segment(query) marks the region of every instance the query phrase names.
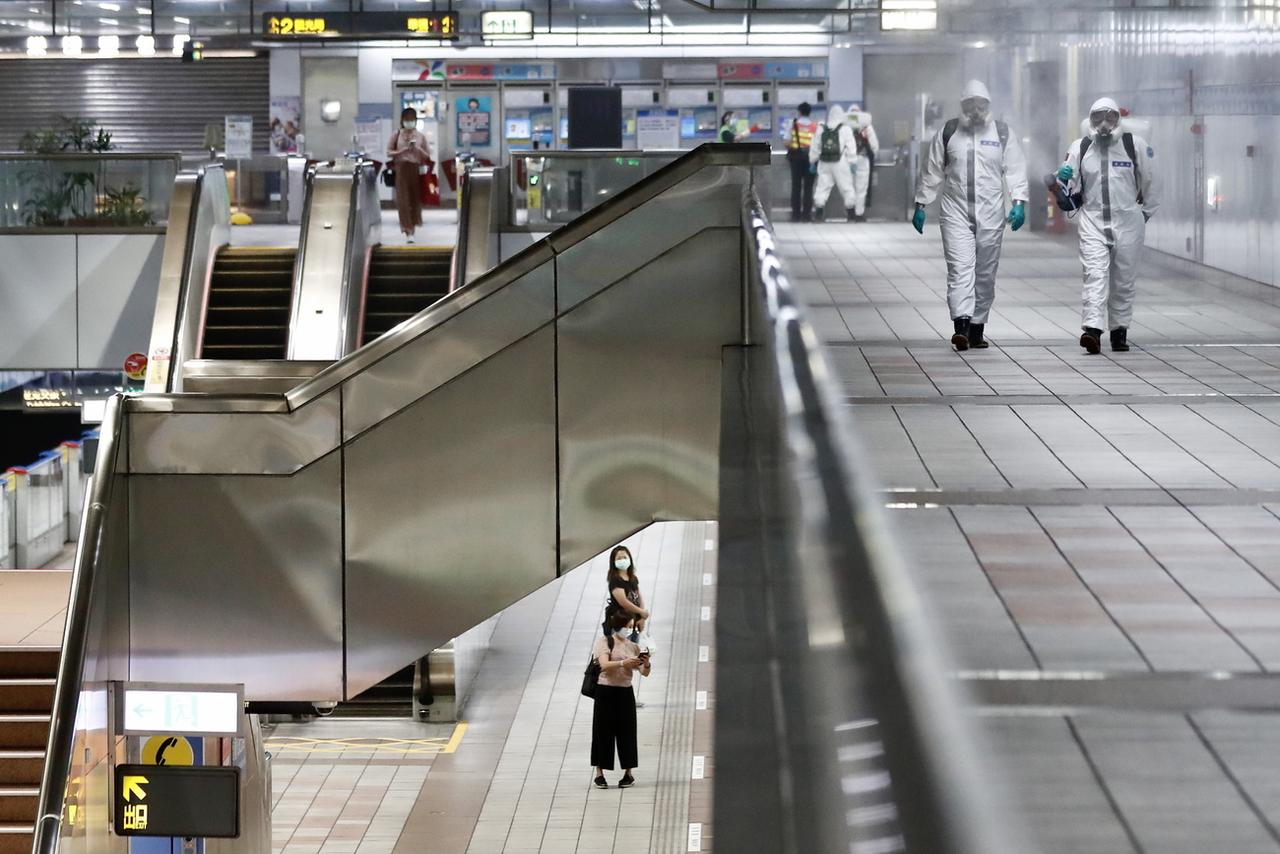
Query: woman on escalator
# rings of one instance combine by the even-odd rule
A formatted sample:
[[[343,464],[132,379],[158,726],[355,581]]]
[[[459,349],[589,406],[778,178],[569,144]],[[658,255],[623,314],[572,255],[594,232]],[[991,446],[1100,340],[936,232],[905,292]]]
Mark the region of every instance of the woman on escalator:
[[[422,224],[422,186],[419,167],[431,162],[426,138],[417,128],[417,112],[412,108],[406,108],[401,115],[401,126],[393,136],[388,146],[387,155],[390,162],[387,169],[394,171],[395,197],[400,226],[407,243],[413,243],[416,228]]]

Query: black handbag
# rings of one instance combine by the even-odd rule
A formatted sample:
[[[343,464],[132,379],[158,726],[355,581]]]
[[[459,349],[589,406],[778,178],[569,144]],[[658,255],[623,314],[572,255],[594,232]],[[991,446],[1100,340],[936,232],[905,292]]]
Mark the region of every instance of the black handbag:
[[[594,655],[592,656],[584,672],[582,687],[581,692],[583,696],[594,698],[597,692],[598,680],[602,670]]]
[[[388,164],[382,173],[382,180],[385,186],[390,188],[394,188],[396,183],[395,172],[394,167]]]
[[[594,698],[597,692],[598,679],[602,671],[602,669],[596,657],[593,653],[584,672],[583,681],[581,692],[583,696]],[[607,641],[610,651],[612,651],[613,643],[612,637],[608,637]]]

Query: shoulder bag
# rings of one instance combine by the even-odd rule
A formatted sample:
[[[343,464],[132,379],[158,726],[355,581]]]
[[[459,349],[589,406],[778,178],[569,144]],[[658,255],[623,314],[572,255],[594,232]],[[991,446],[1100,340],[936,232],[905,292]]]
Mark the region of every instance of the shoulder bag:
[[[583,681],[581,692],[583,696],[594,698],[597,692],[598,682],[602,669],[596,657],[593,652],[590,657],[586,668],[584,672]],[[611,636],[607,641],[610,651],[612,651],[613,641]]]

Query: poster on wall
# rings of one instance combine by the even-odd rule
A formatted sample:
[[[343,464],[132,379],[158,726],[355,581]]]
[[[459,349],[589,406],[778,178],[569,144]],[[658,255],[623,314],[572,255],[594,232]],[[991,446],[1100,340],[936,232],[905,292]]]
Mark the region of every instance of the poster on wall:
[[[678,110],[650,110],[637,112],[635,121],[636,143],[639,148],[647,150],[654,149],[674,149],[680,147],[680,116]]]
[[[252,142],[253,122],[251,116],[237,116],[227,115],[225,119],[224,127],[225,155],[226,159],[248,159],[252,157]]]
[[[459,150],[488,147],[491,143],[491,98],[487,96],[464,96],[456,99],[454,107],[457,118],[457,141]]]
[[[383,139],[383,120],[377,116],[357,116],[355,120],[355,132],[357,149],[362,152],[376,159],[382,159],[386,149]]]
[[[271,154],[298,154],[297,137],[301,128],[300,115],[300,96],[278,96],[270,99],[269,126],[269,145]]]

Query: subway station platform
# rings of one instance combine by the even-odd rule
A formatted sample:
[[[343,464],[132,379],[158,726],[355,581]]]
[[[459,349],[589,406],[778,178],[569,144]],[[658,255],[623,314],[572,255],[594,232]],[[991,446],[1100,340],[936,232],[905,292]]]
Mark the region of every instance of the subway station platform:
[[[715,524],[662,522],[625,541],[635,556],[643,594],[652,613],[650,629],[656,648],[652,678],[637,680],[640,766],[633,789],[616,789],[620,768],[607,773],[609,790],[592,788],[590,759],[592,701],[580,695],[582,673],[601,622],[607,590],[606,555],[576,569],[503,612],[498,621],[465,712],[465,723],[445,725],[397,721],[324,720],[270,727],[266,744],[273,757],[273,850],[285,854],[499,854],[594,854],[686,851],[692,832],[711,851],[710,814],[710,701],[715,655],[709,609],[715,595]]]
[[[1080,278],[1074,240],[1007,234],[986,351],[951,349],[940,233],[933,226],[920,237],[906,225],[780,225],[777,229],[790,272],[808,301],[873,466],[899,542],[939,622],[979,723],[1001,764],[1002,783],[1038,849],[1050,853],[1280,851],[1280,794],[1275,775],[1280,749],[1280,556],[1280,307],[1159,265],[1149,257],[1141,275],[1129,353],[1088,356],[1078,347]]]

